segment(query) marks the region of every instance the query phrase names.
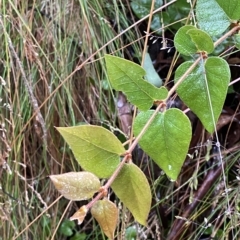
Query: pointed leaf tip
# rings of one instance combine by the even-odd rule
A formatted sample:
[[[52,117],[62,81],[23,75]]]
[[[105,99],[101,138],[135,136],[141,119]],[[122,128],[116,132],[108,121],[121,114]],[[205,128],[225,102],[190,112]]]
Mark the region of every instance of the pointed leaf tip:
[[[143,225],[147,226],[147,220],[148,216],[151,206],[151,202],[152,198],[149,184],[145,175],[134,163],[128,163],[130,164],[125,164],[111,186],[114,192],[117,196],[129,210],[132,214],[136,221]]]
[[[140,66],[130,61],[117,57],[109,55],[105,55],[108,76],[112,86],[115,90],[124,92],[128,99],[128,101],[137,106],[139,109],[144,111],[149,109],[153,105],[153,101],[162,100],[166,98],[168,93],[167,89],[164,87],[158,88],[154,86],[150,83],[143,79],[146,74],[145,70]]]
[[[66,173],[57,175],[51,175],[50,178],[52,181],[57,190],[66,198],[75,201],[84,200],[89,199],[93,197],[94,193],[98,192],[100,188],[100,182],[98,178],[93,174],[88,172],[70,172]]]
[[[108,238],[113,239],[114,239],[114,232],[116,228],[117,224],[118,216],[118,210],[115,204],[107,199],[103,199],[96,202],[91,209],[91,213],[94,218],[96,219],[100,226],[102,230]]]
[[[57,128],[57,129],[69,145],[75,157],[81,166],[84,170],[89,171],[93,173],[100,178],[106,178],[110,177],[115,170],[118,165],[120,161],[120,157],[125,151],[125,150],[121,143],[113,133],[102,127],[98,126],[86,125],[71,127],[61,127]]]
[[[146,131],[140,140],[139,144],[144,151],[150,156],[167,175],[171,180],[176,180],[180,172],[182,166],[187,154],[192,134],[191,129],[191,124],[189,120],[185,114],[178,109],[171,108],[163,113],[158,113],[152,123]],[[143,127],[147,122],[152,115],[154,111],[150,110],[146,112],[142,112],[136,117],[133,128],[134,134],[136,136],[138,135]]]
[[[217,57],[209,57],[204,61],[200,62],[196,68],[192,71],[180,85],[177,90],[178,95],[187,106],[197,115],[208,132],[212,133],[214,131],[214,127],[220,115],[226,97],[229,81],[230,83],[230,70],[228,64],[224,59]],[[175,83],[183,75],[192,64],[192,61],[187,61],[180,65],[177,69],[175,73]],[[211,118],[214,116],[214,119]]]

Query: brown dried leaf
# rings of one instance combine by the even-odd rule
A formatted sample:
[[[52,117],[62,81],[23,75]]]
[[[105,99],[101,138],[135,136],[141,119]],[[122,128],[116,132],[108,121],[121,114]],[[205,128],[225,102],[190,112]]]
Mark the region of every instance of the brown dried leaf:
[[[103,231],[108,238],[113,239],[114,239],[114,232],[116,228],[117,224],[118,216],[118,210],[115,204],[107,199],[103,199],[96,202],[91,209],[91,212],[94,218],[96,219],[100,226]]]
[[[128,103],[125,95],[121,92],[119,92],[117,103],[118,110],[118,114],[120,121],[121,126],[121,130],[128,136],[130,135],[130,133],[132,122],[132,118],[131,107],[129,103]]]
[[[233,116],[228,114],[221,114],[218,120],[217,125],[217,131],[221,129],[223,127],[231,122],[233,118]]]

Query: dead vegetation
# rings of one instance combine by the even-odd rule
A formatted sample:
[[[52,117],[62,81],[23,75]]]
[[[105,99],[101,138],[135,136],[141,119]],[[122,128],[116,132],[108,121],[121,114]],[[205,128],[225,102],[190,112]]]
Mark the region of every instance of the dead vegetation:
[[[128,134],[132,108],[125,101],[124,96],[113,92],[107,82],[105,64],[103,58],[104,53],[111,53],[138,61],[141,57],[144,23],[130,30],[123,36],[110,43],[102,51],[98,50],[118,34],[136,21],[131,11],[128,0],[110,4],[106,1],[45,1],[20,1],[16,3],[7,0],[0,3],[1,54],[0,61],[0,141],[0,211],[1,223],[0,230],[2,239],[35,239],[37,233],[40,239],[69,239],[64,233],[57,229],[58,224],[65,221],[79,207],[77,202],[67,206],[67,201],[62,199],[49,207],[59,195],[48,179],[48,175],[80,170],[71,152],[53,126],[70,126],[86,123],[102,125],[118,134],[120,130]],[[239,219],[240,198],[239,193],[240,170],[239,153],[240,128],[239,101],[239,53],[226,46],[223,51],[231,67],[232,75],[232,92],[228,94],[217,128],[222,150],[222,157],[214,152],[215,136],[209,136],[204,130],[198,119],[191,112],[187,113],[192,122],[193,136],[187,159],[177,182],[173,184],[139,149],[135,151],[134,161],[145,171],[151,184],[154,198],[147,229],[136,224],[125,208],[119,203],[122,212],[117,233],[117,239],[125,239],[131,226],[136,230],[139,239],[200,239],[204,236],[222,239],[228,236],[230,240],[240,236]],[[165,82],[170,88],[174,69],[183,60],[175,58],[174,51],[160,50],[161,40],[151,43],[152,57],[161,77],[169,80]],[[89,217],[80,228],[74,225],[72,237],[77,232],[87,239],[105,239],[98,226],[93,232],[94,223]],[[187,109],[177,97],[171,103],[185,111]],[[225,179],[222,174],[222,166],[218,164],[220,156],[224,159]],[[172,39],[174,35],[169,31],[165,37]],[[90,57],[89,61],[80,69],[81,63]],[[227,199],[225,191],[230,192]],[[95,56],[90,56],[97,51]],[[176,64],[172,65],[173,60]]]

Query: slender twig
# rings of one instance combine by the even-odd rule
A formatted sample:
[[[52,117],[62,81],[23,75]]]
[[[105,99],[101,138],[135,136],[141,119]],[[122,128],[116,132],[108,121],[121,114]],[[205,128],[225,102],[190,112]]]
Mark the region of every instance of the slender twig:
[[[149,36],[150,29],[152,20],[153,12],[154,8],[155,0],[153,0],[151,6],[147,28],[145,40],[144,45],[142,56],[141,66],[143,67],[146,53],[148,49],[147,45]],[[137,114],[137,108],[138,107],[134,106],[134,109],[132,122],[134,122],[135,119]],[[130,142],[130,146],[132,145],[133,135],[133,130],[131,127],[130,140],[129,138]]]
[[[164,100],[167,101],[176,90],[180,84],[184,81],[187,76],[191,73],[201,60],[202,58],[202,56],[199,56],[188,69],[177,82],[171,89],[168,93],[168,95],[166,99]]]
[[[37,116],[38,121],[40,124],[43,132],[43,136],[42,136],[44,144],[45,146],[47,143],[47,130],[46,126],[45,121],[40,111],[40,106],[39,108],[37,100],[33,92],[33,89],[29,80],[28,80],[21,62],[13,46],[13,44],[3,24],[1,14],[0,16],[0,24],[1,24],[5,35],[7,39],[8,44],[13,57],[15,58],[17,64],[20,71],[22,75],[24,85],[27,90],[29,97],[31,103],[35,113],[33,115],[34,117]]]
[[[108,189],[116,178],[123,167],[127,161],[129,157],[129,155],[125,155],[121,162],[116,169],[112,175],[108,180],[106,184],[102,187],[101,188],[99,192],[95,198],[94,196],[94,199],[85,206],[89,209],[93,206],[93,204],[104,196]]]
[[[82,69],[82,67],[90,61],[96,55],[102,50],[108,46],[109,44],[113,42],[132,28],[148,18],[149,18],[150,14],[147,15],[124,30],[105,44],[90,56],[78,66],[76,67],[74,71],[65,78],[52,92],[43,102],[38,108],[39,111],[53,95],[77,72]],[[12,144],[13,145],[14,145],[16,140],[20,137],[28,124],[37,114],[37,112],[35,112],[28,121],[23,127],[21,131],[18,135],[14,140]],[[173,0],[168,3],[165,4],[159,8],[155,10],[152,14],[154,14],[160,11],[161,11],[170,5],[177,1],[178,0]],[[25,24],[25,26],[28,30],[29,34],[35,39],[27,25]],[[16,6],[13,5],[10,0],[10,3],[14,10],[17,12]],[[20,15],[19,17],[24,24],[25,22],[23,18]],[[36,45],[41,49],[41,48],[38,42],[36,41],[35,40]]]
[[[176,90],[179,86],[184,80],[193,70],[198,64],[201,60],[202,58],[201,54],[193,63],[188,69],[177,82],[171,89],[168,94],[167,98],[164,100],[167,101]],[[236,26],[233,28],[225,34],[214,43],[214,47],[218,46],[221,42],[222,42],[228,37],[235,33],[236,31],[240,30],[240,26]]]
[[[72,203],[72,201],[70,201],[64,211],[61,217],[58,222],[57,226],[55,228],[54,232],[53,232],[51,240],[57,239],[55,237],[55,236],[57,232],[59,229],[60,225],[61,225],[63,220],[66,215],[67,211],[68,211],[70,206]]]
[[[104,196],[108,189],[116,178],[123,167],[128,160],[131,155],[132,152],[138,143],[140,139],[146,131],[158,113],[162,106],[162,104],[159,104],[155,111],[154,111],[152,115],[147,122],[144,127],[139,134],[134,140],[131,146],[130,146],[121,162],[116,169],[112,175],[108,180],[106,184],[102,187],[96,197],[94,197],[94,199],[85,206],[89,209],[90,209],[96,201],[100,199]]]
[[[55,204],[64,196],[60,195],[57,199],[48,206],[49,207],[40,213],[42,214],[40,214],[29,224],[19,233],[18,232],[17,236],[13,237],[12,240],[14,240],[18,239],[18,237],[28,229],[29,229],[30,226],[34,223],[43,215]]]
[[[222,42],[228,37],[232,35],[239,30],[240,30],[240,26],[238,25],[234,27],[229,31],[221,37],[214,43],[214,47],[218,46],[221,42]]]
[[[151,9],[150,10],[148,23],[147,27],[146,36],[145,40],[144,45],[142,56],[141,66],[143,66],[145,58],[145,57],[147,50],[147,46],[149,35],[151,25],[153,14],[154,7],[155,1],[156,0],[153,0],[151,5]]]
[[[127,152],[131,154],[131,153],[136,146],[143,135],[146,131],[147,129],[150,125],[154,119],[156,115],[157,115],[163,104],[159,104],[155,111],[154,112],[145,125],[139,134],[135,139],[131,146],[130,147]]]
[[[141,138],[148,128],[152,122],[167,99],[174,93],[177,88],[184,80],[194,69],[202,59],[202,56],[199,56],[177,82],[172,88],[169,92],[167,98],[162,102],[164,103],[160,103],[156,109],[143,128],[139,134],[134,140],[130,147],[129,148],[126,152],[126,154],[122,161],[118,166],[112,175],[107,182],[101,189],[98,194],[91,202],[86,205],[88,209],[92,207],[95,202],[103,197],[106,193],[108,189],[116,178],[126,162],[128,161],[129,156],[132,152],[138,143]],[[224,35],[221,39],[223,41],[226,37],[230,35],[237,30],[236,26],[234,31],[230,31]],[[220,43],[217,42],[213,45],[215,46]]]

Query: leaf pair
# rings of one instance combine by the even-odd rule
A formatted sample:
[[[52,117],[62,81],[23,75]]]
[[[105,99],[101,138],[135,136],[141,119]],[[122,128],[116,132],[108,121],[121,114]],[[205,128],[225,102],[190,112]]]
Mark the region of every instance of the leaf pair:
[[[95,193],[99,191],[100,187],[100,182],[98,178],[93,174],[89,172],[70,172],[65,174],[55,175],[51,175],[50,177],[56,188],[63,196],[69,199],[74,201],[85,200],[92,198]],[[91,209],[91,213],[93,217],[97,220],[103,231],[110,239],[114,239],[114,232],[117,225],[118,215],[118,210],[115,204],[107,199],[103,199],[96,202]],[[89,209],[84,205],[69,219],[72,220],[78,220],[78,224],[82,223]]]
[[[159,113],[138,143],[144,151],[161,167],[171,180],[176,180],[181,169],[182,164],[185,159],[191,137],[191,126],[189,120],[182,112],[177,109],[170,109],[163,113]],[[154,101],[161,100],[167,97],[167,90],[164,88],[157,88],[143,79],[145,72],[142,67],[134,63],[121,58],[108,55],[105,56],[109,79],[112,85],[116,90],[123,91],[127,96],[129,101],[143,111],[136,117],[133,128],[135,136],[139,134],[151,116],[153,112],[148,110],[152,105]],[[158,91],[162,93],[161,95],[157,96]],[[129,89],[134,89],[134,91],[130,91]]]
[[[82,172],[76,173],[72,172],[59,175],[51,175],[50,177],[58,191],[67,198],[71,200],[84,200],[92,198],[94,194],[100,190],[100,183],[99,178],[109,178],[119,165],[120,161],[120,156],[124,154],[125,150],[120,141],[109,131],[100,126],[82,125],[82,126],[63,128],[58,128],[59,131],[69,145],[79,163],[87,172]],[[131,163],[124,165],[119,174],[112,184],[112,189],[118,197],[130,211],[138,222],[145,225],[151,205],[151,191],[145,175],[135,164]],[[104,200],[98,201],[93,206],[91,212],[97,220],[105,233],[108,237],[112,236],[117,223],[115,219],[117,214],[114,209],[112,216],[110,213],[114,208],[111,202]],[[74,214],[71,219],[76,220],[80,223],[84,220],[88,210],[84,205],[79,211]]]
[[[91,209],[91,213],[94,218],[96,219],[100,226],[103,231],[109,239],[114,239],[114,233],[117,225],[118,217],[118,210],[115,204],[107,199],[105,197],[103,200],[99,200],[94,203]],[[88,209],[86,205],[84,205],[69,219],[72,220],[77,220],[78,224],[82,224],[84,220],[89,209]]]
[[[122,169],[111,186],[114,192],[123,203],[130,211],[138,222],[143,225],[147,226],[147,218],[151,207],[151,203],[152,199],[150,187],[148,182],[144,174],[135,164],[130,163],[124,165]],[[91,212],[98,222],[104,232],[109,238],[113,239],[113,233],[115,229],[117,222],[118,211],[115,205],[107,200],[106,199],[97,202],[91,209]]]
[[[214,127],[220,115],[225,99],[230,78],[230,70],[227,62],[223,59],[219,57],[211,57],[207,58],[203,58],[197,66],[185,79],[180,85],[177,90],[178,95],[183,101],[199,118],[206,129],[211,133],[214,131]],[[214,45],[212,39],[207,33],[192,26],[184,26],[177,32],[174,39],[174,43],[177,50],[184,55],[191,56],[195,54],[204,52],[210,54],[214,49]],[[190,68],[194,61],[186,61],[178,67],[175,73],[175,84],[181,76]]]

